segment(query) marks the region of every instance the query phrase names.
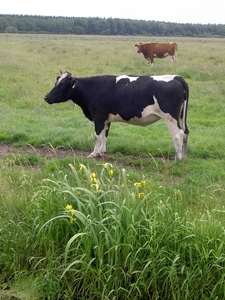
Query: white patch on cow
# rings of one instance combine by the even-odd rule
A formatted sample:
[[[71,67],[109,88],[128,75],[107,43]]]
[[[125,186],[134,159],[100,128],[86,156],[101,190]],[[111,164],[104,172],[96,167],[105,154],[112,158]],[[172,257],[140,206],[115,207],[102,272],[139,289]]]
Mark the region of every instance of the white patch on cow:
[[[93,152],[87,157],[90,158],[102,156],[106,151],[106,135],[105,135],[108,128],[108,123],[115,122],[122,122],[134,125],[145,126],[154,123],[160,119],[160,112],[161,110],[159,108],[158,103],[156,104],[147,106],[143,111],[142,113],[142,117],[140,118],[135,117],[130,119],[129,121],[125,121],[121,116],[117,114],[118,115],[109,114],[109,116],[105,123],[104,129],[102,131],[99,135],[95,135],[95,146]]]
[[[163,81],[167,82],[171,81],[177,76],[179,75],[157,75],[155,76],[151,76],[149,77],[157,81]]]
[[[154,53],[154,57],[157,58],[164,58],[170,55],[167,51],[166,53],[163,54],[163,56],[158,56],[158,55]]]
[[[116,83],[117,83],[122,79],[129,79],[130,82],[135,81],[140,77],[133,77],[125,75],[121,75],[117,77],[116,78]]]
[[[161,118],[157,115],[158,109],[155,105],[148,105],[142,112],[142,116],[141,118],[135,117],[127,121],[123,119],[120,115],[116,114],[118,115],[109,114],[108,120],[107,121],[108,123],[115,122],[122,122],[134,125],[145,126],[152,124],[159,120]]]
[[[122,120],[122,117],[118,114],[115,115],[110,113],[107,120],[108,123],[117,122],[125,122],[123,118]]]
[[[57,84],[58,84],[65,78],[70,74],[67,72],[65,72],[65,74],[64,72],[58,80]]]
[[[152,124],[156,122],[161,119],[165,122],[169,132],[173,140],[174,145],[176,154],[175,155],[175,159],[177,160],[186,157],[186,145],[185,145],[187,138],[187,136],[182,129],[179,128],[177,120],[172,117],[169,113],[164,113],[160,108],[157,100],[155,96],[153,96],[154,100],[154,105],[150,105],[144,108],[141,118],[137,118],[137,117],[132,118],[128,121],[126,121],[120,117],[117,113],[117,115],[110,114],[108,119],[105,123],[116,122],[122,122],[134,125],[145,126]],[[162,77],[164,76],[159,76]]]

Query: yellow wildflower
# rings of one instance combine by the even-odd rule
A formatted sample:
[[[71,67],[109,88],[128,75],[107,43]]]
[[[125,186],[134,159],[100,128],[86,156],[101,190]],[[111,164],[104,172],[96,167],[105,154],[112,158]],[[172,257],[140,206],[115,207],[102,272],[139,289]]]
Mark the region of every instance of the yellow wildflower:
[[[144,180],[142,180],[141,183],[142,186],[146,186],[146,181]]]
[[[68,211],[67,214],[71,215],[70,219],[70,223],[73,224],[76,220],[75,216],[75,212],[73,208],[72,209],[72,205],[68,204],[66,206],[66,210]]]
[[[142,192],[138,194],[138,198],[140,199],[144,198],[145,194]]]
[[[91,182],[97,182],[96,174],[94,172],[90,174],[90,178]]]
[[[67,204],[66,206],[66,210],[71,210],[72,209],[72,205]]]
[[[102,166],[106,169],[110,167],[111,168],[112,168],[112,164],[108,163],[106,163]]]
[[[75,213],[72,207],[72,205],[68,204],[66,206],[66,210],[68,210],[68,213],[71,213],[71,215],[75,215]]]
[[[138,199],[140,199],[144,198],[145,194],[146,193],[139,193],[138,195]]]
[[[77,220],[75,219],[77,218],[73,217],[71,218],[70,219],[70,223],[72,224]]]
[[[92,184],[91,187],[95,187],[96,191],[98,191],[100,186],[98,185],[100,184]]]
[[[141,183],[139,182],[135,182],[134,185],[136,187],[141,187]]]
[[[112,169],[107,173],[112,176],[113,174],[113,170]]]
[[[146,182],[147,181],[143,180],[140,182],[136,182],[135,181],[134,186],[139,188],[142,187],[146,186]]]

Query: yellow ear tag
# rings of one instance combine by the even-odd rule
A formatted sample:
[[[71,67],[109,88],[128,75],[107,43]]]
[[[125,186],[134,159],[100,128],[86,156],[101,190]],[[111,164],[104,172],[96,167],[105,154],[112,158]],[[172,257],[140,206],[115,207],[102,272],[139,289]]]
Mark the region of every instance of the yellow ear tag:
[[[72,86],[73,90],[74,89],[76,85],[75,82]]]

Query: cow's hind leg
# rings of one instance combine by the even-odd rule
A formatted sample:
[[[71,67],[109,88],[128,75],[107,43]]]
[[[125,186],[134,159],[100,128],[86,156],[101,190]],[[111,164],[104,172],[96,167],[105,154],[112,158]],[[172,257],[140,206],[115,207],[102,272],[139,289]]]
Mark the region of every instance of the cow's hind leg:
[[[175,149],[175,160],[179,160],[185,158],[186,156],[187,138],[187,134],[185,134],[183,130],[178,127],[178,125],[177,120],[176,120],[170,116],[169,118],[165,120],[168,130],[173,140],[174,145]]]
[[[175,56],[170,56],[170,63],[174,63],[175,61]]]
[[[182,152],[183,158],[186,158],[187,156],[187,146],[188,138],[188,134],[184,133],[183,136],[183,141]]]

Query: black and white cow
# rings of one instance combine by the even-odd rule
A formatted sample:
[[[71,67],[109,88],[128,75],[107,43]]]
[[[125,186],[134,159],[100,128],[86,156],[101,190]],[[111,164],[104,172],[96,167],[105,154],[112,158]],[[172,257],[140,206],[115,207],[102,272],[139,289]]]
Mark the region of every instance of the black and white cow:
[[[58,78],[52,90],[45,96],[44,100],[50,104],[64,102],[71,99],[75,104],[80,106],[84,114],[89,120],[94,122],[95,130],[95,146],[93,152],[87,157],[93,157],[102,156],[106,149],[106,140],[111,122],[123,122],[135,125],[145,126],[154,123],[160,119],[164,120],[171,135],[175,146],[175,160],[181,159],[186,157],[187,141],[189,131],[186,123],[188,102],[189,90],[188,85],[182,77],[175,75],[149,76],[129,76],[125,75],[117,76],[108,75],[85,78],[74,78],[71,73],[67,72],[62,73]]]

